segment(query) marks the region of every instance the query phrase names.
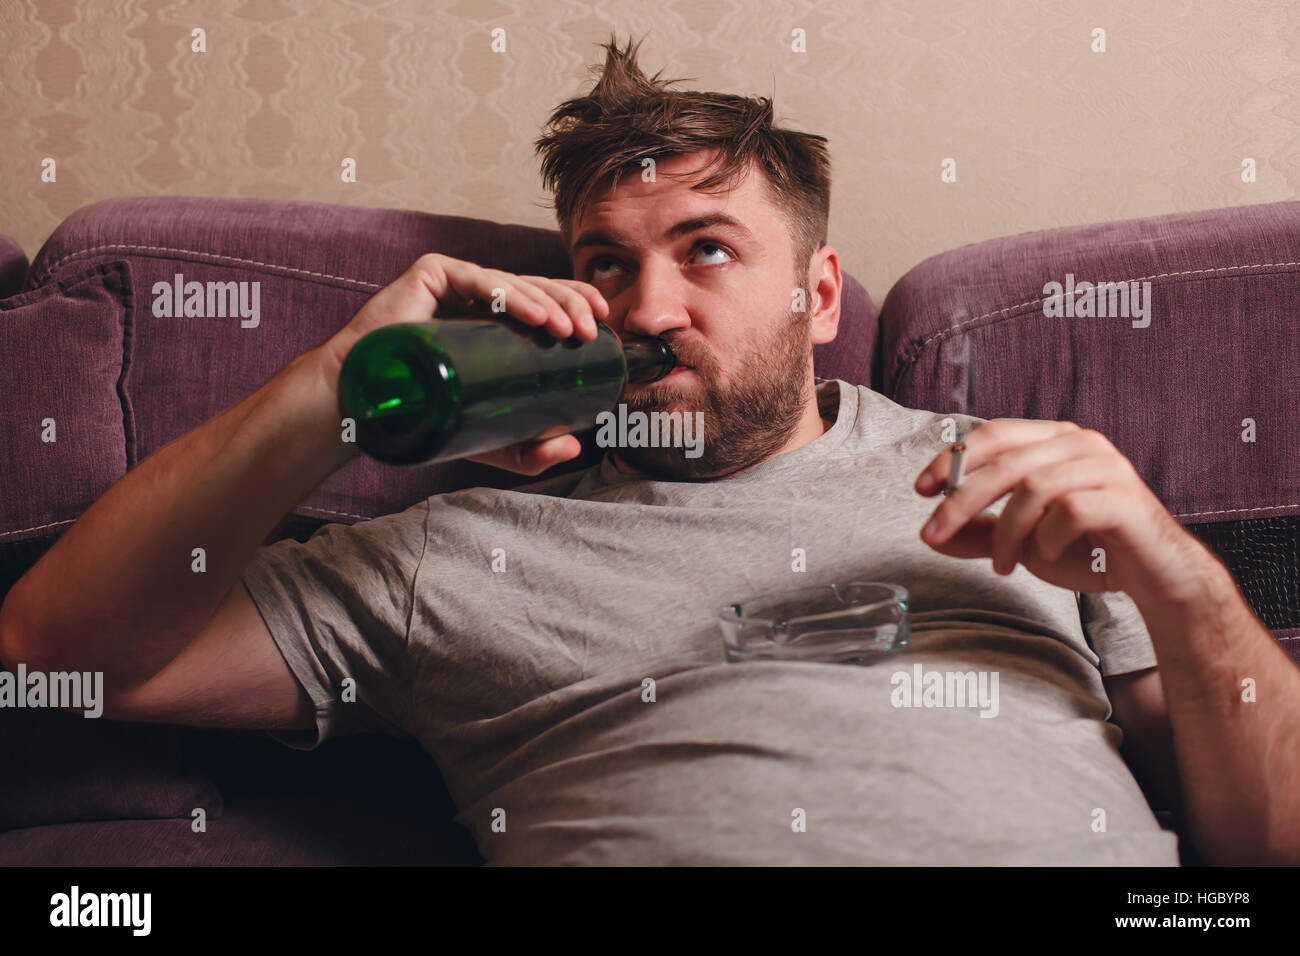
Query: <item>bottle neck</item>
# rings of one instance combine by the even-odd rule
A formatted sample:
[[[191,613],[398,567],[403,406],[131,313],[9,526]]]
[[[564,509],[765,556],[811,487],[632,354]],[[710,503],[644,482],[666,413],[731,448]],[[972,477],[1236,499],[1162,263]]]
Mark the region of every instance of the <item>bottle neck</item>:
[[[669,374],[677,365],[676,357],[671,348],[664,339],[657,337],[639,337],[622,343],[628,371],[627,378],[628,382],[654,382]]]

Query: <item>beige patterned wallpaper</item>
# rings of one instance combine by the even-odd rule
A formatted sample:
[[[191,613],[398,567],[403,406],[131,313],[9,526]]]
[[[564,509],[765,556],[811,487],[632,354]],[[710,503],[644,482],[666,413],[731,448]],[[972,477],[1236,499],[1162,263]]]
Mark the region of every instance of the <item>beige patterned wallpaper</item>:
[[[610,34],[645,36],[641,56],[647,71],[696,78],[684,87],[772,95],[779,120],[829,137],[835,168],[830,235],[844,266],[880,301],[894,280],[924,257],[969,242],[1038,228],[1295,198],[1300,181],[1300,4],[1286,0],[1160,0],[1091,2],[984,0],[820,0],[816,3],[726,0],[535,0],[214,0],[202,3],[137,0],[0,0],[3,223],[31,256],[67,214],[103,197],[150,194],[294,198],[346,204],[408,208],[554,227],[530,146],[551,107],[588,86],[587,69]],[[343,182],[342,163],[356,160],[356,182]],[[956,178],[944,182],[945,159]]]

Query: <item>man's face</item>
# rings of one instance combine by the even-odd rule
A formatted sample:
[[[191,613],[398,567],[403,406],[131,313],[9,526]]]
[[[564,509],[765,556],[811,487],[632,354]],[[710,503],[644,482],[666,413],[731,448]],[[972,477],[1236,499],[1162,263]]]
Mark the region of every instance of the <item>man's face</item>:
[[[813,396],[808,289],[803,310],[794,310],[794,289],[806,286],[807,263],[796,264],[786,221],[769,199],[765,176],[755,169],[729,191],[710,195],[690,189],[686,173],[704,164],[709,153],[660,159],[653,183],[634,173],[623,175],[616,188],[599,191],[571,232],[574,278],[594,285],[611,305],[607,323],[624,339],[661,335],[670,343],[684,369],[654,383],[629,385],[622,399],[629,411],[703,413],[704,437],[702,455],[691,459],[681,447],[618,448],[617,456],[640,472],[667,480],[699,480],[724,477],[777,454],[800,423]]]

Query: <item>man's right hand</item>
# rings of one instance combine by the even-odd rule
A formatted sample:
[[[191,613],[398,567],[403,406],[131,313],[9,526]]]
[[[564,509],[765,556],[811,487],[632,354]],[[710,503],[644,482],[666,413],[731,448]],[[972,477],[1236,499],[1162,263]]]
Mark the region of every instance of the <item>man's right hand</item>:
[[[558,339],[575,335],[586,342],[596,339],[596,320],[608,317],[608,303],[594,286],[578,280],[516,275],[438,254],[422,255],[405,273],[374,295],[345,326],[318,349],[322,370],[332,390],[337,390],[338,374],[351,347],[364,335],[385,325],[431,320],[439,309],[461,311],[478,302],[485,306],[500,301],[506,313],[530,325],[543,326]],[[535,475],[581,453],[581,443],[562,426],[555,426],[524,442],[467,459],[527,475]]]

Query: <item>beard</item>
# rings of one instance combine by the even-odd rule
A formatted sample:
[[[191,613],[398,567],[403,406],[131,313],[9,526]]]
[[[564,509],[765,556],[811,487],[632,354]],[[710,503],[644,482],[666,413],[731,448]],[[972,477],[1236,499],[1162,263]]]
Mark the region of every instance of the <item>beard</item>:
[[[674,337],[665,336],[681,364],[689,365],[700,381],[681,388],[660,382],[622,398],[629,412],[678,412],[695,422],[695,411],[703,412],[703,437],[695,433],[695,447],[620,447],[614,451],[619,458],[642,473],[661,480],[700,481],[722,478],[756,465],[774,455],[787,443],[804,414],[803,400],[812,354],[809,338],[810,313],[790,311],[778,324],[767,341],[754,343],[736,366],[730,383],[720,386],[721,370],[712,355],[680,350]],[[687,457],[685,452],[701,449],[699,457]]]

